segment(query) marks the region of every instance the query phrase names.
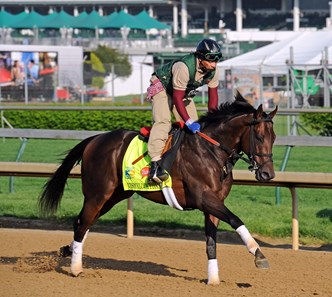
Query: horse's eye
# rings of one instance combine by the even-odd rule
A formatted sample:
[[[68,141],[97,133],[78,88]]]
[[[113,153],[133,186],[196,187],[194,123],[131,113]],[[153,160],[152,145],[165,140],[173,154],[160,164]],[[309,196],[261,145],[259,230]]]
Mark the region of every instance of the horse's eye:
[[[265,142],[264,141],[264,136],[260,135],[256,135],[257,142],[258,141],[261,143]]]

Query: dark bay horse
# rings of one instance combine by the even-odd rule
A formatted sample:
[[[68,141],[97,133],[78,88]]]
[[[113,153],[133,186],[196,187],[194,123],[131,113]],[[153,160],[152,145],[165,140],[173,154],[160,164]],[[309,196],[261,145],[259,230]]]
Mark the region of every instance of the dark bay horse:
[[[208,284],[219,284],[218,266],[216,255],[216,237],[219,220],[227,223],[238,233],[249,251],[255,258],[255,263],[258,268],[268,268],[268,262],[257,243],[251,235],[241,219],[234,214],[225,206],[224,201],[231,189],[233,179],[231,170],[225,171],[229,163],[235,159],[242,158],[250,164],[250,169],[255,172],[256,179],[260,181],[268,181],[275,176],[272,158],[272,148],[275,138],[272,120],[276,113],[278,108],[268,114],[264,112],[261,105],[256,109],[249,104],[241,95],[237,94],[233,102],[220,105],[218,109],[207,113],[199,119],[201,126],[201,131],[216,141],[218,145],[212,144],[198,135],[187,131],[184,136],[176,155],[171,172],[173,183],[172,187],[179,204],[184,209],[200,209],[205,216],[206,249],[208,260]],[[71,261],[71,273],[76,276],[83,272],[82,263],[83,245],[89,229],[94,222],[119,202],[132,196],[134,192],[124,190],[122,182],[122,161],[127,147],[138,132],[121,129],[87,138],[71,149],[57,170],[45,185],[39,199],[41,211],[46,214],[55,213],[60,203],[68,175],[73,167],[81,160],[81,169],[82,189],[84,196],[84,205],[74,223],[74,239],[70,245]],[[162,191],[145,192],[139,190],[139,195],[157,203],[166,204]]]

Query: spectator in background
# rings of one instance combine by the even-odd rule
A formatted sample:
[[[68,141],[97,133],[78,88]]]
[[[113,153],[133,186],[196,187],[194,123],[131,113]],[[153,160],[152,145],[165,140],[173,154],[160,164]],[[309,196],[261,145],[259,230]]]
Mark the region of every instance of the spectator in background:
[[[39,71],[38,67],[33,59],[31,59],[28,64],[27,73],[27,77],[28,85],[35,85],[39,83]]]
[[[24,80],[24,71],[23,73],[22,68],[18,60],[15,60],[13,63],[13,65],[11,71],[11,78],[13,82],[14,82],[16,86],[22,85]]]
[[[38,64],[40,64],[39,79],[41,83],[42,88],[47,89],[49,89],[53,87],[54,68],[52,65],[52,63],[48,53],[43,53],[42,59],[39,60],[43,62]]]

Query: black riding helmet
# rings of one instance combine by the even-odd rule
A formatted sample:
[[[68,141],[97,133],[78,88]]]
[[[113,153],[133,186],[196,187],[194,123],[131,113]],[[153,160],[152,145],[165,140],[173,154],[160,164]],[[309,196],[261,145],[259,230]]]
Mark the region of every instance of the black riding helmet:
[[[209,61],[215,61],[217,62],[222,59],[222,55],[221,48],[216,41],[215,41],[211,39],[202,39],[198,44],[195,53],[198,58],[201,59]]]

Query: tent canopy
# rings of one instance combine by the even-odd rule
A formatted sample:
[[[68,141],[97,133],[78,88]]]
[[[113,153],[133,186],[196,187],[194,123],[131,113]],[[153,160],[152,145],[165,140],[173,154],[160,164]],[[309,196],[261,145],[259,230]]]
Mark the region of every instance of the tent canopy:
[[[112,17],[108,25],[108,28],[119,28],[126,27],[132,29],[142,29],[144,30],[149,29],[149,26],[144,23],[143,23],[134,16],[129,14],[122,10],[121,11],[117,13],[114,17]]]
[[[54,15],[52,18],[52,22],[49,22],[44,25],[44,28],[69,28],[76,18],[63,10],[62,9],[59,13],[55,12],[56,13],[51,14],[51,16]]]
[[[53,18],[57,15],[56,14],[42,15],[34,11],[29,12],[31,13],[27,13],[25,18],[18,22],[14,22],[11,27],[13,28],[26,29],[41,28],[45,28],[48,24],[53,22]]]
[[[90,12],[92,13],[87,14],[86,11],[83,16],[79,17],[74,17],[74,19],[71,25],[72,28],[87,29],[89,29],[104,28],[104,24],[108,21],[107,17],[101,16],[99,14],[96,10],[94,10]]]
[[[18,14],[13,14],[9,13],[4,10],[0,10],[0,27],[7,28],[13,28],[13,25],[18,22],[22,21],[23,19],[27,17],[27,13],[26,12],[22,12]]]
[[[263,73],[287,73],[287,63],[291,58],[291,48],[293,51],[293,64],[295,68],[300,69],[306,67],[308,70],[311,69],[319,68],[324,50],[328,48],[328,56],[332,62],[332,31],[316,31],[312,32],[295,32],[292,37],[271,44],[231,59],[218,63],[218,67],[221,69],[233,69],[237,68],[250,69],[261,69]]]
[[[98,12],[94,10],[89,14],[84,11],[79,16],[73,16],[62,10],[58,13],[57,12],[47,15],[42,15],[33,10],[29,13],[24,12],[17,15],[9,13],[4,10],[0,10],[0,27],[6,28],[23,29],[31,29],[36,28],[40,29],[51,28],[59,29],[64,27],[68,28],[91,29],[104,29],[108,28],[119,29],[125,27],[131,29],[139,29],[143,30],[154,29],[170,29],[167,25],[152,18],[144,11],[143,11],[136,16],[129,14],[122,10],[119,12],[114,12],[107,16],[100,16]]]
[[[135,18],[145,25],[150,29],[159,29],[161,30],[170,29],[170,27],[163,23],[153,18],[144,10],[142,11],[136,15],[135,14]]]

